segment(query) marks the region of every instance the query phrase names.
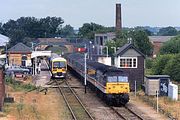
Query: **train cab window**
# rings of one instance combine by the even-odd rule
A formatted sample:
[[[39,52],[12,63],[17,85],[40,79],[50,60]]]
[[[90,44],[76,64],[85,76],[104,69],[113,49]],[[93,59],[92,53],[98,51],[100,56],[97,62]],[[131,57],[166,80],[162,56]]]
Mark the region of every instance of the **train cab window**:
[[[108,82],[117,82],[117,76],[108,76],[107,79],[108,77]]]
[[[61,68],[66,67],[66,65],[64,61],[60,61],[62,62],[53,62],[53,68]]]
[[[128,82],[128,77],[126,76],[118,76],[118,82]]]

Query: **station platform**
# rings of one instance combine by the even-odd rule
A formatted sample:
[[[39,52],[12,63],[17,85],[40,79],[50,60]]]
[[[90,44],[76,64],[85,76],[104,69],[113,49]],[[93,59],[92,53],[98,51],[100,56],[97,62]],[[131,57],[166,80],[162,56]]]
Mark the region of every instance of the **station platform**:
[[[41,60],[41,64],[40,68],[46,69],[45,68],[47,69],[42,71],[42,69],[39,74],[34,75],[33,80],[34,85],[37,87],[39,86],[44,87],[45,86],[47,82],[49,82],[51,78],[51,74],[50,71],[46,70],[48,69],[48,66],[45,60]]]

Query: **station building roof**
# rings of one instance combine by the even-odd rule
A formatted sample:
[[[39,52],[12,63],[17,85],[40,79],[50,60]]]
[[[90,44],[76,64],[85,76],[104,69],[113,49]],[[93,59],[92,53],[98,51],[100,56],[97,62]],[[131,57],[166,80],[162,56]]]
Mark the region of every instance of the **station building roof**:
[[[22,43],[17,43],[17,44],[9,49],[8,48],[8,52],[15,53],[23,53],[32,52],[32,49],[24,44]]]

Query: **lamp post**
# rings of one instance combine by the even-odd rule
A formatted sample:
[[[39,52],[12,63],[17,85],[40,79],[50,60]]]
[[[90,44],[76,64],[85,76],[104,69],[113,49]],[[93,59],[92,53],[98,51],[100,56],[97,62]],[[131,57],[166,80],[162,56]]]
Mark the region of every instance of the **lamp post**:
[[[85,91],[85,95],[86,93],[86,87],[87,83],[85,82],[87,82],[87,78],[86,74],[87,70],[87,66],[85,65],[87,65],[86,60],[87,56],[87,52],[85,50],[84,57],[84,79]],[[85,48],[86,50],[86,46],[85,44]]]
[[[102,47],[104,46],[100,46],[100,52],[102,56]]]
[[[6,54],[6,62],[5,60],[6,63],[4,64],[8,64],[8,60],[7,59],[8,59],[7,54],[8,56],[7,51],[7,41],[6,43],[6,49],[5,47]]]
[[[106,57],[108,57],[108,46],[103,46],[106,47]]]
[[[132,37],[128,38],[128,43],[131,44],[132,44],[132,38],[130,38]]]
[[[114,49],[114,55],[116,52],[116,47],[112,47],[110,48]]]
[[[92,52],[91,47],[92,41],[89,41],[89,58],[92,59]]]

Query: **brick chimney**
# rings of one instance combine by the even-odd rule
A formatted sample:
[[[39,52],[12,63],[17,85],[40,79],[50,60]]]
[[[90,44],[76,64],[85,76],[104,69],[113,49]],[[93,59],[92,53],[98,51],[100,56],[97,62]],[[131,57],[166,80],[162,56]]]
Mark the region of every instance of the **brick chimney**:
[[[121,4],[116,4],[116,31],[120,31],[122,29],[122,25],[121,12]]]

